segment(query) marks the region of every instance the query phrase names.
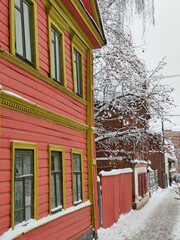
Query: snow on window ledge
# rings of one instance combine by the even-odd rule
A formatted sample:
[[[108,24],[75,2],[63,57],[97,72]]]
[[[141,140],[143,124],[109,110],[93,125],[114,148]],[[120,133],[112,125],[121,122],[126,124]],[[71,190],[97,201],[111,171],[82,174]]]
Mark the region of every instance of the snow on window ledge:
[[[11,228],[1,236],[0,235],[0,240],[10,240],[15,238],[21,235],[22,234],[46,224],[60,217],[74,212],[78,210],[82,209],[86,207],[91,206],[91,202],[89,200],[76,206],[73,206],[65,210],[63,208],[61,212],[54,213],[53,215],[49,215],[39,220],[31,219],[26,222],[24,221],[21,223],[15,226],[14,230]]]

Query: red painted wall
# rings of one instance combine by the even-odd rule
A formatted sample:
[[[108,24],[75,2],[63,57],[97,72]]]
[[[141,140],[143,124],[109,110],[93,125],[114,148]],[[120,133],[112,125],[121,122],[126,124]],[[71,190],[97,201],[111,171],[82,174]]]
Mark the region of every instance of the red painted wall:
[[[101,175],[102,198],[102,210],[103,224],[103,228],[107,228],[114,224],[116,221],[117,223],[120,214],[129,212],[132,207],[132,173],[123,173],[125,174],[121,174],[109,176],[103,176]]]
[[[0,235],[9,229],[10,223],[10,195],[11,165],[10,167],[11,159],[11,141],[15,140],[17,141],[32,142],[38,144],[38,217],[39,219],[48,215],[49,202],[48,197],[49,187],[48,168],[48,144],[57,145],[65,147],[65,163],[66,185],[66,207],[68,208],[72,206],[72,192],[71,152],[71,148],[75,148],[83,150],[84,180],[85,201],[88,201],[88,177],[87,154],[86,134],[56,124],[51,122],[2,107],[1,112],[2,116],[1,121],[1,143],[0,166],[0,172],[1,170],[0,179],[0,224]],[[91,216],[89,218],[91,222]],[[84,216],[82,216],[83,220]]]
[[[11,188],[11,142],[14,141],[37,143],[38,147],[38,219],[48,216],[49,201],[48,150],[48,145],[56,145],[65,147],[65,171],[66,193],[66,209],[73,205],[72,187],[71,152],[72,148],[83,150],[84,191],[85,201],[89,200],[88,191],[88,173],[87,150],[87,134],[74,130],[43,119],[39,118],[7,108],[1,107],[0,131],[1,143],[0,150],[0,235],[9,230],[10,226]],[[21,96],[30,101],[56,113],[58,113],[80,123],[87,124],[87,106],[74,99],[69,95],[64,93],[60,90],[0,57],[0,82],[3,90],[10,91]],[[23,235],[18,239],[74,239],[89,231],[92,227],[92,218],[91,207],[86,207],[76,212],[68,214]],[[45,6],[41,0],[37,0],[37,12],[39,63],[39,72],[47,77],[50,75],[48,40],[47,11]],[[0,48],[9,53],[9,0],[4,0],[0,2]],[[64,35],[65,47],[65,60],[67,88],[70,94],[74,92],[73,85],[71,50],[71,37],[69,32],[65,31]],[[88,28],[83,20],[77,12],[70,9],[70,13],[74,16],[76,20],[95,46],[99,46],[93,34]],[[87,54],[84,50],[83,57],[84,91],[84,99],[87,100]],[[96,228],[99,228],[98,217],[97,196],[95,196],[95,206]],[[93,165],[93,180],[95,185],[94,194],[97,195],[96,180],[96,167]],[[92,145],[94,149],[94,140],[92,136]],[[93,148],[93,159],[95,159],[95,152]],[[65,1],[69,7],[70,1]],[[91,71],[92,69],[92,59],[91,57]],[[54,81],[49,78],[49,81]],[[90,112],[93,113],[93,108]],[[88,2],[88,9],[90,7]]]

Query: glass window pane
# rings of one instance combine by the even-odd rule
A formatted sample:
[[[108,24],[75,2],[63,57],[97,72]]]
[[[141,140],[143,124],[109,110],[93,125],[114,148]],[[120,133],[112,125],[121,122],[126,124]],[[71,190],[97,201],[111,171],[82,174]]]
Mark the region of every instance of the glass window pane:
[[[77,163],[74,153],[73,155],[73,171],[76,171],[77,169]]]
[[[57,197],[56,195],[57,199],[57,205],[58,207],[61,203],[60,198],[61,197],[60,194],[61,183],[60,179],[60,175],[58,174],[56,174],[56,193]]]
[[[77,193],[78,191],[78,200],[81,200],[82,198],[82,188],[81,179],[81,175],[80,174],[78,175],[77,176],[78,189]]]
[[[32,173],[31,164],[32,164],[31,159],[31,157],[29,156],[24,156],[23,159],[23,172],[24,174],[28,174]]]
[[[30,219],[32,217],[31,214],[32,216],[31,211],[31,207],[26,207],[25,210],[25,219],[26,221]]]
[[[33,188],[33,180],[31,179],[25,179],[25,206],[29,206],[32,205]]]
[[[30,21],[30,12],[31,8],[27,4],[23,3],[24,19],[24,24],[25,42],[26,58],[27,59],[32,62],[32,53],[31,38]]]
[[[15,0],[15,5],[20,8],[20,0]]]
[[[51,208],[54,208],[55,206],[55,185],[54,178],[54,174],[51,174]]]
[[[60,170],[60,157],[58,156],[54,156],[54,170]]]
[[[60,51],[60,41],[59,34],[56,33],[55,37],[56,41],[55,40],[56,46],[56,64],[57,78],[56,80],[59,82],[61,82],[61,75],[60,77],[61,72],[60,68],[61,68]]]
[[[75,184],[77,184],[76,180],[77,182],[76,178],[76,174],[74,174],[73,177],[73,182],[74,196],[74,201],[75,201],[79,200],[77,198],[77,185]]]
[[[23,221],[23,210],[20,210],[15,212],[14,221],[15,221],[15,225]]]
[[[16,8],[15,10],[15,30],[16,46],[16,53],[21,54],[19,55],[23,56],[23,45],[22,38],[23,40],[22,31],[22,23],[21,14]]]
[[[75,49],[74,52],[74,57],[75,73],[76,89],[76,93],[80,95],[81,95],[81,56]]]
[[[22,174],[22,158],[18,157],[16,157],[15,160],[15,175],[19,175]]]
[[[55,46],[53,42],[52,43],[52,61],[53,75],[53,79],[56,79],[55,68]]]
[[[14,205],[15,209],[18,209],[23,207],[23,194],[24,196],[23,191],[23,181],[15,181],[14,186]]]

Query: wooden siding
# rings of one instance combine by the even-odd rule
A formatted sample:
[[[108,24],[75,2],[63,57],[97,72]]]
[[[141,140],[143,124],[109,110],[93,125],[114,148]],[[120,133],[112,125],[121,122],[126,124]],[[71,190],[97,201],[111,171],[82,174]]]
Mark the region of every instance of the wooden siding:
[[[90,206],[86,208],[82,209],[73,213],[69,214],[49,223],[42,226],[21,236],[21,237],[17,238],[18,240],[25,239],[37,240],[41,239],[52,240],[56,240],[74,239],[89,231],[91,228],[91,211]]]
[[[8,62],[0,57],[1,70],[0,77],[0,83],[3,87],[3,90],[7,90],[17,94],[45,108],[65,116],[82,123],[86,124],[86,108],[87,107],[75,100],[72,101],[71,97],[45,82],[34,76]]]
[[[8,7],[9,5],[8,0],[2,0],[4,1],[0,1],[0,17],[1,15],[0,20],[0,48],[2,48],[6,51],[9,52],[9,11]]]
[[[71,169],[71,148],[74,148],[83,150],[84,180],[85,201],[88,201],[88,173],[86,141],[86,134],[81,132],[64,127],[51,122],[9,109],[1,107],[1,112],[2,116],[1,121],[1,145],[0,166],[4,165],[0,169],[0,187],[1,191],[0,208],[6,209],[0,212],[0,218],[4,216],[6,222],[2,225],[0,225],[0,230],[7,231],[10,226],[10,215],[4,215],[4,211],[10,212],[10,182],[11,178],[10,174],[11,144],[13,140],[25,142],[32,142],[38,144],[38,217],[41,218],[47,216],[49,207],[48,200],[48,186],[49,182],[48,175],[48,144],[57,145],[65,147],[65,157],[66,201],[66,207],[68,208],[72,206],[72,184],[71,178],[72,174]]]
[[[39,60],[39,65],[40,69],[39,71],[43,74],[47,76],[49,76],[50,69],[49,66],[49,61],[48,42],[48,32],[47,19],[46,8],[43,3],[39,0],[38,2],[37,0],[37,8],[38,26],[38,34]]]

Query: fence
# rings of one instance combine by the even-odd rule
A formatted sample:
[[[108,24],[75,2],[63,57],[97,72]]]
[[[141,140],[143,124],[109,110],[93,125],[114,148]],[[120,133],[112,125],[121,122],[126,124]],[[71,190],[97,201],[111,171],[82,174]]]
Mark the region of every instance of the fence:
[[[152,193],[155,191],[157,191],[159,185],[158,182],[158,170],[153,170],[155,171],[150,171],[149,174],[149,187]]]
[[[101,191],[101,196],[99,196],[99,201],[100,205],[101,203],[103,204],[99,206],[100,212],[100,224],[101,222],[103,228],[105,228],[109,227],[118,221],[119,215],[123,213],[126,213],[130,211],[132,207],[132,169],[120,169],[118,170],[113,170],[109,172],[104,172],[103,170],[100,174],[101,178]]]

